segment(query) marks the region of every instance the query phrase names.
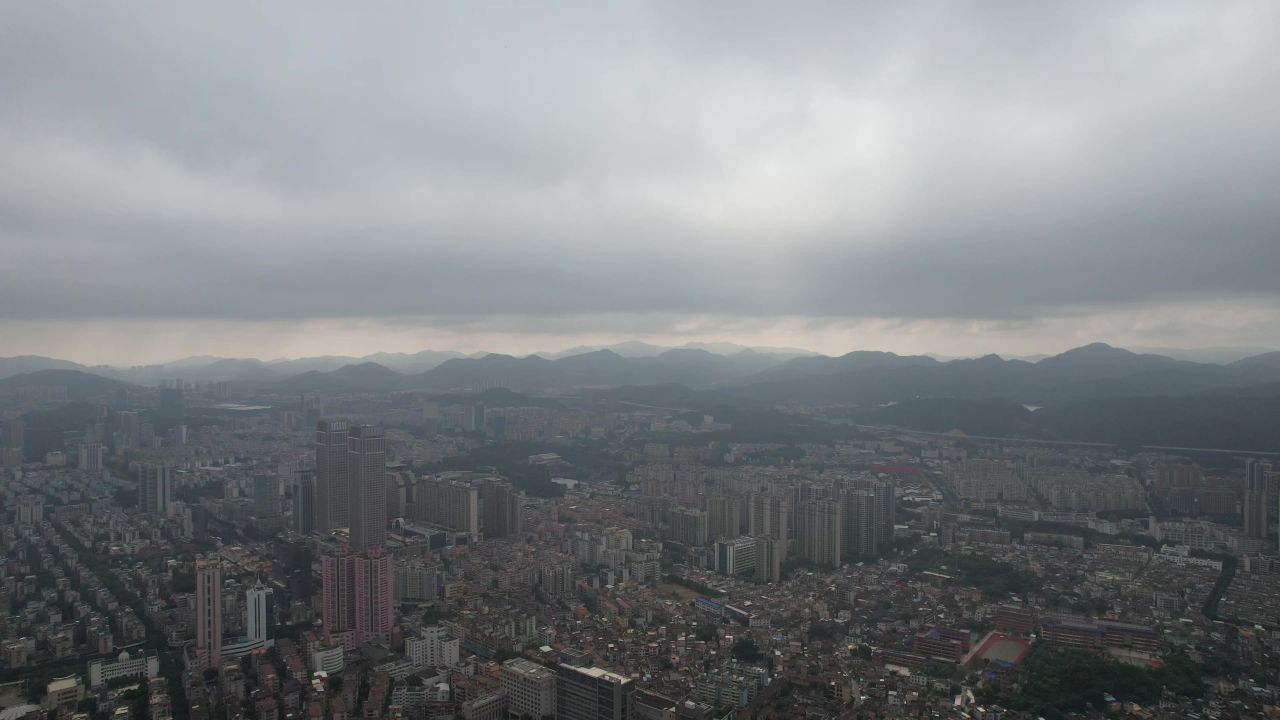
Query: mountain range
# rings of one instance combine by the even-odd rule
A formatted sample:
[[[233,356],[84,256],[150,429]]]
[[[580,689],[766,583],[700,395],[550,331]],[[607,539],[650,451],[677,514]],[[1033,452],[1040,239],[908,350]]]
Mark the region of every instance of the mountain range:
[[[1175,395],[1280,382],[1280,352],[1266,353],[1226,364],[1198,363],[1150,354],[1140,354],[1098,343],[1074,349],[1033,363],[990,355],[979,358],[940,362],[926,357],[871,353],[851,353],[840,358],[797,359],[762,375],[750,386],[732,394],[761,403],[844,404],[880,404],[924,397],[999,398],[1042,407],[1090,398]]]
[[[281,380],[310,371],[327,372],[362,362],[373,362],[403,373],[423,372],[449,359],[468,357],[460,352],[427,350],[417,353],[377,353],[360,358],[344,356],[323,356],[293,359],[262,360],[253,358],[226,358],[210,356],[194,356],[159,364],[122,367],[103,365],[90,366],[66,360],[32,355],[0,358],[0,379],[25,373],[51,369],[77,370],[137,385],[155,385],[163,381],[181,379],[185,382],[227,381],[257,385]]]
[[[683,381],[695,387],[731,383],[756,370],[771,370],[755,380],[777,381],[815,375],[836,375],[855,370],[884,370],[906,366],[924,367],[991,358],[957,358],[934,355],[902,356],[887,352],[855,351],[835,358],[795,347],[750,347],[728,343],[688,343],[680,347],[667,347],[635,341],[605,346],[582,346],[518,358],[501,354],[427,350],[415,353],[376,353],[364,356],[323,356],[289,359],[228,358],[212,356],[193,356],[158,364],[129,366],[87,365],[68,360],[34,355],[0,357],[0,378],[51,369],[77,370],[137,385],[153,385],[176,379],[192,382],[230,381],[248,387],[266,386],[306,375],[312,378],[347,367],[373,363],[400,374],[413,375],[426,373],[452,360],[481,360],[486,368],[468,371],[455,366],[442,375],[458,377],[469,374],[476,377],[459,384],[503,384],[503,374],[535,381],[579,385]],[[1256,365],[1276,353],[1262,351],[1245,354],[1250,348],[1209,348],[1202,350],[1176,350],[1136,353],[1151,358],[1194,360],[1195,364],[1231,366]],[[575,377],[572,371],[557,379],[533,369],[539,360],[556,361],[581,358],[568,364],[603,375],[595,379]],[[652,368],[683,363],[701,364],[703,376],[676,377]],[[619,359],[643,361],[627,372],[608,372],[604,366]],[[1052,356],[1003,357],[1006,362],[1038,364]],[[724,363],[711,357],[734,358],[742,362]],[[335,379],[353,375],[352,371],[343,371]],[[523,365],[511,361],[516,359],[528,361]]]
[[[51,369],[77,370],[138,385],[156,385],[163,381],[205,382],[224,381],[261,385],[312,372],[326,373],[347,366],[372,362],[399,373],[412,374],[425,372],[451,359],[483,358],[491,354],[484,352],[466,354],[454,351],[425,350],[417,353],[398,353],[380,352],[360,357],[348,356],[323,356],[288,359],[227,358],[214,356],[192,356],[162,363],[130,366],[88,365],[68,360],[35,355],[0,357],[0,379],[16,375]],[[672,350],[703,350],[714,354],[729,355],[748,350],[785,359],[817,354],[800,348],[750,347],[728,343],[689,343],[678,348],[661,346],[635,341],[605,346],[581,346],[559,351],[533,353],[538,357],[553,361],[607,349],[624,358],[652,358]]]
[[[606,348],[556,358],[491,354],[475,357],[448,357],[422,371],[412,369],[439,361],[443,354],[383,355],[401,370],[370,360],[342,364],[343,358],[314,358],[306,371],[289,373],[302,365],[194,357],[165,367],[184,379],[233,370],[237,391],[273,404],[305,392],[335,395],[417,390],[483,398],[500,403],[557,403],[555,399],[536,400],[520,393],[548,395],[598,406],[643,406],[694,411],[801,406],[832,407],[858,423],[942,432],[958,428],[970,434],[1280,451],[1280,352],[1264,353],[1226,363],[1199,363],[1095,343],[1032,362],[995,356],[950,360],[860,350],[837,357],[773,354],[743,348],[726,355],[695,348],[667,349],[655,355],[626,356]],[[73,401],[107,398],[130,383],[128,372],[111,377],[67,361],[27,357],[6,359],[6,367],[28,370],[0,380],[0,398],[31,388],[61,387],[66,392],[52,397]]]
[[[655,356],[627,357],[606,349],[551,359],[538,355],[519,357],[492,353],[478,358],[451,358],[424,372],[413,374],[399,373],[378,363],[364,362],[328,372],[312,371],[283,380],[263,389],[284,393],[313,392],[367,392],[418,389],[448,390],[505,387],[520,391],[565,392],[584,387],[677,383],[697,390],[745,380],[788,361],[783,357],[744,350],[725,356],[698,349],[670,349]]]
[[[258,393],[367,393],[417,389],[443,391],[502,387],[524,392],[571,393],[581,388],[674,385],[724,401],[744,404],[875,405],[921,398],[999,398],[1022,404],[1049,406],[1093,398],[1185,395],[1280,382],[1280,352],[1265,353],[1224,364],[1191,362],[1094,343],[1033,362],[996,356],[942,361],[928,356],[857,350],[841,356],[789,355],[742,348],[727,355],[696,348],[667,349],[655,355],[626,356],[607,348],[552,359],[538,354],[521,357],[493,353],[475,357],[429,351],[412,355],[382,354],[347,364],[349,358],[331,357],[278,361],[193,357],[162,366],[168,377],[225,379]],[[0,382],[0,388],[49,380],[45,372],[77,372],[138,385],[154,369],[85,367],[68,361],[27,356],[0,360],[0,369],[21,371]]]

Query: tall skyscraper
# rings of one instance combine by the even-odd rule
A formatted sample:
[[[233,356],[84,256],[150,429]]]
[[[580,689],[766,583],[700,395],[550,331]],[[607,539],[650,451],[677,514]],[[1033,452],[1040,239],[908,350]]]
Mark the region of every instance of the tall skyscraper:
[[[196,655],[203,667],[216,667],[220,664],[222,643],[222,571],[220,559],[199,557],[196,561],[196,588],[195,607]]]
[[[325,534],[342,527],[347,527],[349,522],[348,501],[348,424],[344,420],[322,419],[317,424],[315,443],[315,514],[314,531]]]
[[[1265,473],[1267,498],[1267,524],[1268,530],[1280,522],[1280,468],[1273,463],[1268,463],[1268,469]]]
[[[315,485],[314,470],[298,470],[295,476],[296,480],[293,489],[293,530],[301,535],[309,535],[315,529]]]
[[[171,468],[164,464],[146,464],[140,470],[139,487],[139,505],[142,512],[163,516],[169,516],[172,500]]]
[[[339,545],[326,549],[321,558],[321,617],[325,632],[331,636],[354,629],[354,594],[352,585],[354,569],[348,549]]]
[[[882,553],[886,551],[893,545],[894,537],[894,528],[896,520],[896,501],[894,485],[888,482],[877,482],[871,489],[875,495],[878,551]]]
[[[117,446],[127,448],[138,447],[141,441],[142,423],[138,411],[120,411],[115,414],[116,433],[115,437]]]
[[[266,647],[274,646],[274,628],[275,624],[273,602],[273,592],[271,588],[265,587],[259,578],[254,586],[246,592],[246,624],[247,636],[250,641],[263,641]]]
[[[708,527],[711,541],[737,537],[739,533],[739,503],[737,498],[722,496],[713,496],[707,499]]]
[[[25,430],[24,423],[16,417],[12,417],[0,421],[0,447],[15,449],[23,449],[25,442]]]
[[[841,555],[846,561],[877,556],[879,551],[878,511],[875,493],[870,490],[850,488],[841,492]]]
[[[376,641],[385,643],[389,641],[394,624],[394,571],[392,557],[377,548],[367,553],[353,556],[354,569],[353,578],[355,627],[357,643]]]
[[[778,540],[780,544],[778,551],[785,560],[787,554],[790,531],[789,523],[792,513],[792,509],[790,500],[773,496],[756,494],[750,497],[750,510],[748,520],[748,534],[752,536],[770,536]]]
[[[1267,483],[1270,464],[1250,458],[1245,465],[1245,490],[1243,508],[1243,518],[1244,534],[1247,538],[1264,539],[1267,535],[1268,502]]]
[[[315,485],[316,531],[326,532],[346,524],[349,528],[349,546],[331,548],[322,559],[322,617],[326,632],[332,637],[341,637],[344,643],[357,645],[373,640],[388,641],[394,621],[394,574],[390,556],[381,551],[385,543],[387,520],[385,435],[371,426],[349,426],[342,421],[322,420],[317,425]]]
[[[595,667],[580,667],[561,663],[557,670],[556,716],[558,720],[630,720],[633,716],[633,708],[635,684],[630,678]]]
[[[759,582],[778,582],[781,578],[782,552],[783,542],[771,536],[756,537],[755,580]]]
[[[277,518],[280,514],[280,500],[279,477],[273,473],[259,473],[254,476],[253,483],[253,494],[254,515],[259,518]]]
[[[481,489],[481,525],[484,538],[506,538],[519,536],[522,528],[521,509],[523,503],[522,496],[511,484],[495,478],[487,478]]]
[[[385,472],[386,458],[385,454],[386,442],[384,434],[371,425],[350,427],[348,437],[347,474],[350,482],[348,496],[350,507],[350,545],[353,552],[360,553],[384,547],[387,521],[387,506]]]
[[[185,406],[181,381],[177,381],[176,387],[161,387],[159,391],[159,405],[156,418],[166,427],[179,423],[184,416]]]
[[[95,473],[99,473],[103,470],[104,454],[103,445],[99,442],[84,442],[79,445],[78,462],[79,469],[86,472]]]
[[[389,639],[394,623],[394,595],[395,585],[394,570],[391,556],[375,549],[367,553],[350,554],[345,547],[330,548],[322,557],[322,621],[326,632],[331,638],[340,637],[354,646],[374,640],[385,642]]]
[[[834,568],[841,564],[842,556],[841,542],[842,528],[841,504],[837,501],[817,499],[808,501],[798,511],[799,521],[798,535],[802,551],[802,556],[821,567]]]
[[[708,545],[709,528],[708,517],[706,511],[688,507],[676,506],[666,512],[667,530],[666,538],[690,547]]]

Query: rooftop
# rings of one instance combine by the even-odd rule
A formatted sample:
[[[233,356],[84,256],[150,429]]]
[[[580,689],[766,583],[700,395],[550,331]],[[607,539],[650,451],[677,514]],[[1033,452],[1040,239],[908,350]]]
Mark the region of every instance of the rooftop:
[[[595,679],[602,679],[614,683],[630,683],[631,679],[622,675],[597,667],[578,667],[561,663],[561,667],[586,675]]]

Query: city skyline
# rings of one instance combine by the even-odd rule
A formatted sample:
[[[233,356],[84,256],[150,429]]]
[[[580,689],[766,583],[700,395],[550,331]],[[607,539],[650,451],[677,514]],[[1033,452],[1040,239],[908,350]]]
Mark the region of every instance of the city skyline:
[[[1280,705],[1280,328],[1280,2],[1272,0],[1078,2],[610,3],[201,2],[13,0],[0,12],[0,720],[833,720],[840,719],[1093,720],[1275,717]]]

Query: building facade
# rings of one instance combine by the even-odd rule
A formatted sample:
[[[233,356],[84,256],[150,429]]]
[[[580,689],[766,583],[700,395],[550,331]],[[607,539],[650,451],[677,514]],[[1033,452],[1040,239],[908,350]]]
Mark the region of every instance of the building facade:
[[[195,633],[196,658],[202,667],[218,667],[221,660],[222,636],[222,569],[220,560],[201,557],[196,562]]]
[[[347,456],[348,452],[348,423],[341,420],[323,419],[318,422],[315,435],[315,483],[316,487],[314,531],[324,534],[349,525]]]
[[[172,500],[172,491],[171,472],[169,466],[162,464],[146,464],[140,469],[139,488],[139,501],[140,509],[144,512],[161,516],[169,516]]]
[[[634,682],[629,678],[595,667],[580,667],[561,663],[557,670],[556,717],[560,720],[631,720],[633,713]]]
[[[386,456],[386,439],[383,433],[372,426],[364,425],[350,428],[348,438],[347,474],[349,479],[348,499],[350,506],[349,526],[350,532],[350,546],[353,552],[360,553],[381,549],[385,544],[387,524],[387,509],[385,476]]]
[[[523,658],[515,658],[505,662],[502,667],[501,676],[502,686],[508,696],[510,718],[528,717],[538,720],[556,717],[556,673],[547,667]]]

